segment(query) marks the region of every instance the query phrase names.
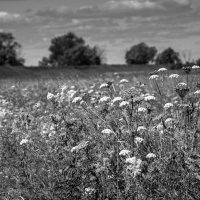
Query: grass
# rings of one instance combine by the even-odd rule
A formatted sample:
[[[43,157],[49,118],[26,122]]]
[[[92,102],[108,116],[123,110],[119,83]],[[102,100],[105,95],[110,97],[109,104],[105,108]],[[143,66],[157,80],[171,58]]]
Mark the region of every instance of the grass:
[[[159,71],[157,76],[149,77],[147,72],[132,71],[130,66],[130,70],[124,71],[125,66],[108,66],[107,70],[99,68],[77,70],[63,69],[59,70],[31,69],[20,68],[16,69],[0,69],[5,76],[0,85],[0,195],[2,199],[45,200],[64,200],[73,199],[94,200],[98,199],[111,200],[135,199],[140,200],[200,199],[200,149],[199,145],[200,139],[200,101],[199,70],[191,70],[188,75],[180,71]],[[175,73],[180,73],[179,77],[169,77]],[[16,76],[16,71],[20,73]]]

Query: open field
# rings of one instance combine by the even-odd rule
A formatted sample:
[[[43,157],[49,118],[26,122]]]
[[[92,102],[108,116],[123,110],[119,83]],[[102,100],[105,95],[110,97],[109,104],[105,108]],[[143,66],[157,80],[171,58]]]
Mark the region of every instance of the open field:
[[[47,200],[91,200],[123,200],[127,199],[146,200],[166,200],[173,199],[196,200],[200,199],[200,81],[199,69],[187,69],[183,71],[167,71],[162,68],[156,74],[149,76],[148,72],[155,69],[140,71],[138,66],[134,72],[130,66],[118,66],[118,70],[111,66],[107,66],[106,72],[103,68],[76,70],[55,70],[35,69],[1,69],[0,92],[0,193],[1,199]]]

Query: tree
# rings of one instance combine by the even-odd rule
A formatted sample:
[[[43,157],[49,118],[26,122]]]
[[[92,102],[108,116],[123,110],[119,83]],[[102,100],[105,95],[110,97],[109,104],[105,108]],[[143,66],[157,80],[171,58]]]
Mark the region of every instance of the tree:
[[[21,45],[17,42],[16,41],[14,36],[10,33],[0,32],[0,66],[6,65],[17,66],[22,66],[24,63],[24,59],[21,57],[19,55],[21,49]]]
[[[152,62],[157,52],[156,47],[150,47],[145,44],[143,42],[131,47],[126,53],[125,57],[127,65],[128,64],[148,64],[151,60]]]
[[[44,64],[48,66],[49,66],[49,64],[52,66],[64,67],[65,66],[70,66],[91,65],[100,65],[102,62],[102,53],[97,46],[92,48],[88,45],[86,45],[84,39],[75,35],[74,33],[70,32],[69,33],[61,36],[56,37],[51,40],[51,44],[49,48],[50,54],[48,61],[45,57],[39,64],[40,66]]]
[[[200,66],[200,58],[196,60],[196,65]]]
[[[156,61],[156,64],[173,64],[171,65],[181,64],[182,62],[180,58],[179,53],[174,51],[173,49],[169,47],[159,54],[158,55],[155,61]]]

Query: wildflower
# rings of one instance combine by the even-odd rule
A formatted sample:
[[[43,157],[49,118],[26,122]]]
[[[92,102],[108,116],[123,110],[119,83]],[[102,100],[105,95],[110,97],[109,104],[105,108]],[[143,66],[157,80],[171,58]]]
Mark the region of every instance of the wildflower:
[[[87,92],[90,94],[94,92],[95,91],[92,89]]]
[[[147,111],[147,109],[143,107],[139,107],[138,109],[138,113],[146,113]]]
[[[20,143],[20,145],[22,145],[28,143],[30,141],[27,139],[22,139]]]
[[[159,76],[157,75],[152,75],[148,78],[151,80],[158,80]]]
[[[88,141],[84,141],[82,142],[78,145],[72,148],[71,151],[72,152],[77,152],[86,147],[87,147],[87,146],[89,142]]]
[[[165,110],[169,109],[173,107],[173,104],[171,103],[167,103],[164,105],[164,109],[167,109]]]
[[[101,133],[106,134],[111,134],[113,131],[110,129],[104,129],[104,131],[103,129]]]
[[[89,188],[85,188],[85,193],[89,195],[90,195],[96,190],[94,188],[88,187]]]
[[[159,71],[157,72],[164,72],[168,70],[165,68],[161,68],[157,70]]]
[[[128,150],[123,149],[125,150],[121,150],[119,154],[121,156],[125,156],[130,154],[132,152]]]
[[[121,101],[122,101],[122,98],[120,97],[116,97],[111,101],[114,103]]]
[[[173,119],[171,118],[167,118],[165,121],[166,126],[171,126],[173,121]]]
[[[143,138],[139,137],[135,137],[135,143],[141,143],[145,140]]]
[[[171,79],[178,79],[179,77],[179,75],[177,74],[172,74],[168,77]]]
[[[129,105],[129,102],[127,101],[122,101],[119,105],[120,107],[124,107]]]
[[[82,98],[80,97],[75,97],[72,102],[73,103],[77,103],[81,102]]]
[[[192,66],[192,69],[195,70],[196,69],[200,69],[200,67],[196,65]]]
[[[64,84],[65,85],[61,86],[61,90],[63,94],[66,90],[67,90],[68,86]]]
[[[110,99],[111,98],[107,96],[103,96],[105,97],[100,98],[99,102],[108,102]]]
[[[189,89],[187,85],[188,84],[181,82],[183,83],[178,83],[178,85],[177,85],[175,90],[182,99],[184,98],[189,91]]]
[[[140,126],[137,128],[137,132],[142,132],[147,130],[144,126]]]
[[[121,79],[119,83],[126,83],[130,82],[126,79],[122,79],[122,81]]]
[[[157,156],[153,153],[148,153],[150,154],[147,154],[146,158],[155,158]]]
[[[100,85],[100,89],[107,88],[110,86],[106,83],[104,83]]]
[[[162,124],[160,124],[162,123],[158,124],[156,128],[157,128],[158,131],[162,131],[164,128]]]
[[[54,98],[54,94],[48,92],[47,97],[48,100],[52,100]]]
[[[76,91],[74,90],[69,90],[67,93],[67,94],[69,98],[73,98],[73,97],[76,93]]]
[[[144,98],[145,101],[152,101],[156,99],[154,96],[150,95],[146,96]]]
[[[134,176],[132,177],[134,177],[141,172],[141,167],[140,169],[142,161],[141,159],[137,159],[136,157],[129,157],[131,158],[127,158],[125,162],[128,164],[127,168],[127,172],[132,173],[130,174]]]
[[[196,95],[200,95],[200,90],[198,90],[193,93]]]

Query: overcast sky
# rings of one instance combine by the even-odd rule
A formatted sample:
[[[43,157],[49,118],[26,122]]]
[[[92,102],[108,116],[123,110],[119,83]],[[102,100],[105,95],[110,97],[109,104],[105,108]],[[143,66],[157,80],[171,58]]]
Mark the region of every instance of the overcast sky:
[[[87,43],[93,45],[97,44],[104,49],[108,63],[124,63],[124,52],[131,46],[140,42],[145,42],[149,45],[154,45],[160,51],[170,46],[179,51],[181,55],[186,54],[188,58],[191,53],[191,58],[200,58],[200,0],[0,0],[0,31],[12,32],[19,42],[23,47],[22,53],[26,60],[26,65],[36,65],[43,56],[47,56],[51,38],[72,31],[78,35],[84,37]]]

